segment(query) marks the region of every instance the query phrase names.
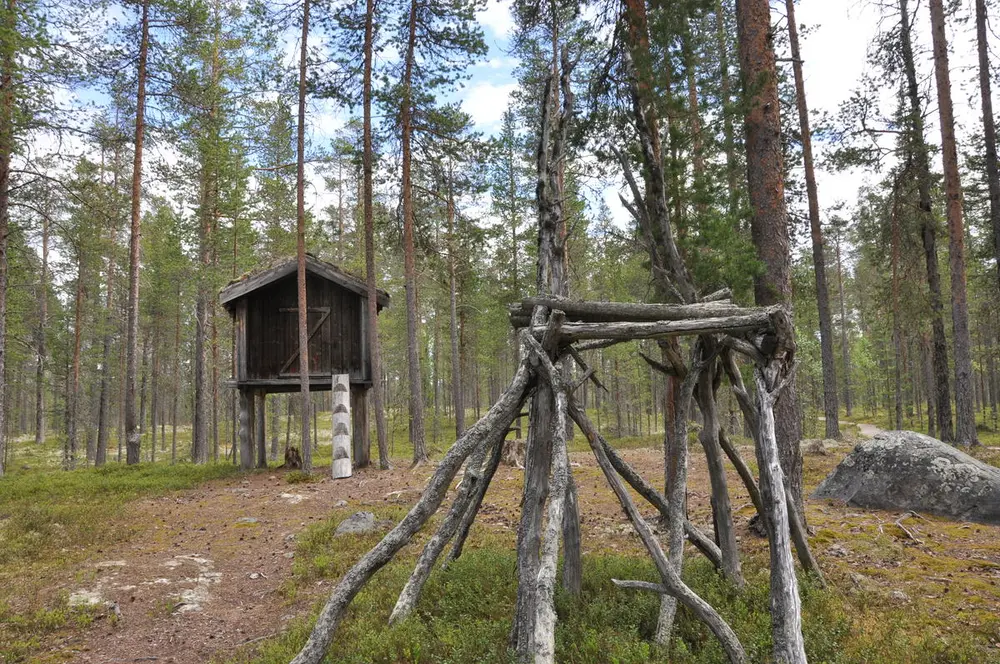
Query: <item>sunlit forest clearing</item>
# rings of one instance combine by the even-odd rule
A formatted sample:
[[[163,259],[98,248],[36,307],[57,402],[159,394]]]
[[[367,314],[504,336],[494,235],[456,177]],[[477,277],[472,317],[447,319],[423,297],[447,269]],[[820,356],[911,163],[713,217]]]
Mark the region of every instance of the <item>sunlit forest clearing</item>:
[[[997,45],[995,0],[839,3],[822,0],[706,0],[591,2],[584,0],[0,0],[0,663],[512,663],[926,664],[1000,662],[1000,168],[993,103]]]
[[[424,483],[430,469],[406,470],[407,448],[396,449],[397,470],[362,472],[343,482],[329,480],[329,415],[321,417],[317,476],[310,480],[295,471],[269,470],[242,476],[232,465],[154,464],[60,472],[57,443],[51,440],[45,455],[25,456],[4,486],[3,616],[0,644],[9,661],[116,661],[137,652],[167,652],[179,662],[286,662],[294,655],[324,590],[385,530],[362,536],[334,536],[336,525],[357,510],[372,511],[381,525],[402,515]],[[1000,575],[998,527],[953,523],[934,517],[912,517],[896,525],[903,513],[864,510],[810,500],[806,511],[831,589],[804,586],[805,637],[812,662],[996,662]],[[502,467],[460,564],[432,578],[425,595],[428,607],[411,622],[387,629],[384,623],[423,540],[414,541],[357,601],[360,610],[343,626],[331,662],[509,661],[503,644],[514,597],[512,552],[521,479],[516,467]],[[648,642],[655,625],[655,600],[611,587],[610,579],[625,575],[655,579],[655,569],[638,559],[643,547],[621,522],[617,505],[578,441],[569,450],[579,481],[584,538],[584,589],[581,598],[558,597],[559,607],[569,618],[557,637],[568,662],[643,662],[666,655]],[[700,593],[720,604],[759,662],[767,658],[766,542],[746,527],[753,509],[745,492],[734,491],[741,543],[754,570],[746,592],[733,593],[704,560],[691,560],[685,573]],[[680,625],[686,647],[670,661],[715,662],[724,657],[705,630],[683,613]],[[212,583],[198,613],[183,611],[199,581],[190,570],[163,567],[180,555],[210,559],[221,578]],[[656,434],[613,441],[650,479],[663,472]],[[845,420],[846,441],[822,455],[805,454],[805,485],[810,491],[839,460],[859,434]],[[704,461],[693,457],[689,513],[702,524],[711,518]],[[983,460],[1000,463],[1000,438],[979,452]],[[103,603],[110,598],[120,603],[121,618]]]

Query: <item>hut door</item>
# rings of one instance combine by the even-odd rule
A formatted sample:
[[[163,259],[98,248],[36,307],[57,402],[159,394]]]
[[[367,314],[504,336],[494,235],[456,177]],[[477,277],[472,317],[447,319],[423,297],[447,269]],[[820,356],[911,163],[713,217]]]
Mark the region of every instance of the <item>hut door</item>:
[[[311,341],[329,317],[331,312],[331,307],[307,307],[307,313],[320,313],[322,314],[318,321],[314,323],[309,332],[308,341]],[[301,351],[301,347],[297,347],[290,357],[286,360],[279,371],[279,375],[298,375],[299,372],[290,372],[288,371],[298,358]],[[278,310],[283,313],[293,313],[298,314],[298,307],[285,307]]]

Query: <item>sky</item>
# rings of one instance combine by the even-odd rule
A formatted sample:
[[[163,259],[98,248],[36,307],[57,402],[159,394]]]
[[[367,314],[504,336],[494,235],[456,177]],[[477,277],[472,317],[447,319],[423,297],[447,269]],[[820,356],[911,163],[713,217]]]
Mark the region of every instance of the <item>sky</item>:
[[[796,20],[807,29],[800,30],[804,75],[808,101],[812,114],[835,113],[868,68],[866,58],[869,45],[879,30],[879,11],[870,0],[800,0],[796,6]],[[466,87],[457,94],[465,111],[471,115],[480,131],[489,134],[497,131],[509,96],[516,86],[512,73],[517,61],[506,54],[507,36],[514,25],[507,0],[491,1],[480,17],[490,50],[487,62],[472,68]],[[974,35],[969,26],[956,28],[953,20],[949,34],[954,102],[960,137],[966,132],[978,130],[979,117]],[[814,148],[820,158],[817,175],[820,205],[825,214],[842,202],[850,207],[856,199],[859,187],[878,178],[878,174],[859,172],[833,172],[822,167],[822,154],[828,147],[819,142]],[[929,49],[931,40],[926,2],[918,2],[916,9],[916,45],[922,81],[934,93]],[[604,196],[616,219],[624,222],[627,214],[618,201],[616,188],[608,188]],[[928,139],[932,144],[938,141],[937,105],[933,103],[928,114]],[[784,1],[772,0],[772,21],[784,25]],[[962,5],[967,11],[969,3],[965,0]]]
[[[797,21],[802,26],[802,50],[806,89],[810,107],[814,114],[834,113],[851,92],[867,69],[866,55],[870,42],[879,30],[879,14],[873,0],[800,0],[797,4]],[[518,61],[507,53],[508,38],[514,26],[510,10],[510,0],[490,0],[478,16],[489,50],[484,60],[471,66],[462,87],[451,95],[473,119],[477,129],[485,135],[496,133],[516,83],[513,73]],[[949,37],[952,53],[952,77],[959,137],[979,130],[979,102],[976,82],[975,37],[970,25],[952,21]],[[830,211],[840,203],[850,209],[857,197],[858,189],[867,181],[877,181],[879,174],[859,172],[833,172],[823,168],[823,153],[828,147],[819,142],[814,147],[817,154],[820,207],[826,220]],[[329,101],[313,100],[310,105],[308,130],[312,144],[326,144],[345,123],[345,113]],[[930,39],[926,2],[917,0],[916,45],[922,83],[930,92],[934,92],[929,49]],[[307,196],[308,203],[317,212],[334,201],[334,192],[325,191],[320,177],[310,165],[307,174],[311,182]],[[624,225],[628,215],[618,200],[619,183],[609,183],[601,194],[616,220]],[[937,106],[928,109],[928,140],[933,144],[938,137]],[[177,160],[171,145],[156,145],[150,159]],[[772,21],[784,30],[784,1],[772,0]],[[286,54],[290,64],[298,60],[297,35],[289,31]],[[50,147],[54,137],[43,137],[36,147],[40,154]],[[146,181],[155,193],[170,193],[158,186],[154,179]],[[488,213],[488,205],[479,200],[475,205],[477,213]],[[962,0],[964,10],[968,15],[970,0]],[[891,103],[892,91],[886,91],[887,102]],[[392,59],[392,54],[383,52],[382,57]]]

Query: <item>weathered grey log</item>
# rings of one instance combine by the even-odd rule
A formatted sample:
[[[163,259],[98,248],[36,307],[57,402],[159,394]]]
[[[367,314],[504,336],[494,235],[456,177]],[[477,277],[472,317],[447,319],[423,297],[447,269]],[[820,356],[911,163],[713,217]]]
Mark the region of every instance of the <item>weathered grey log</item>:
[[[466,466],[466,471],[453,504],[441,525],[424,547],[411,575],[400,594],[389,619],[391,625],[406,619],[418,602],[422,589],[442,551],[458,530],[471,502],[483,480],[482,466],[488,451],[501,447],[509,421],[503,428],[491,431],[483,442],[472,454]]]
[[[700,374],[695,391],[695,399],[702,414],[702,427],[698,437],[705,453],[710,480],[712,509],[716,536],[723,558],[723,572],[726,578],[738,588],[742,588],[745,583],[742,573],[736,536],[720,439],[720,428],[714,383],[715,375],[715,362],[714,355],[710,362],[706,356],[713,351],[714,341],[710,338],[701,337],[697,342],[703,362],[708,360],[709,366]]]
[[[642,581],[632,580],[626,580],[612,579],[612,583],[616,586],[621,588],[647,591],[662,594],[669,594],[669,590],[665,585]]]
[[[563,514],[569,479],[569,468],[566,445],[566,409],[567,399],[565,386],[558,382],[553,385],[555,407],[551,423],[552,465],[546,527],[543,535],[537,580],[535,632],[534,639],[535,646],[534,657],[535,664],[553,664],[555,660],[555,640],[556,614],[554,601],[560,538],[563,521]],[[539,347],[538,352],[545,354]]]
[[[737,334],[760,330],[768,329],[771,320],[767,310],[744,315],[671,321],[649,322],[576,323],[568,321],[562,325],[561,334],[563,341],[571,342],[590,339],[607,339],[630,340],[661,338],[685,335],[720,334]],[[545,331],[545,326],[536,325],[531,330],[537,338],[541,338]]]
[[[530,373],[522,361],[508,387],[481,420],[467,430],[444,456],[420,498],[400,523],[350,569],[336,585],[320,614],[306,643],[290,664],[320,664],[333,640],[334,633],[349,604],[376,571],[388,563],[434,513],[438,508],[459,468],[472,451],[493,431],[504,428],[517,414],[529,388]]]
[[[585,371],[584,378],[579,379],[581,385],[584,379],[588,378],[593,382],[595,386],[607,393],[609,393],[608,389],[600,380],[597,376],[595,371],[590,367],[580,353],[578,349],[571,345],[565,348],[580,368]],[[576,388],[572,389],[575,393]]]
[[[720,445],[741,478],[747,491],[752,503],[759,514],[763,512],[759,489],[755,479],[750,468],[742,458],[737,450],[730,440],[723,427],[719,432],[719,439]]]
[[[697,360],[697,355],[693,353],[691,366],[680,385],[674,391],[672,405],[674,414],[672,435],[665,440],[665,474],[667,498],[670,509],[667,525],[667,538],[669,550],[669,561],[675,574],[679,577],[682,571],[685,535],[687,479],[688,453],[688,413],[691,400],[700,375],[706,366]],[[677,606],[677,598],[671,595],[664,595],[661,599],[661,604],[655,636],[656,642],[664,645],[670,642]]]
[[[570,347],[580,353],[588,351],[604,349],[609,347],[628,342],[628,339],[598,339],[576,344]]]
[[[700,298],[701,302],[713,302],[727,300],[731,300],[733,294],[731,289],[727,287],[728,288],[723,288]]]
[[[565,591],[571,595],[579,595],[582,591],[582,548],[577,488],[571,466],[568,472],[568,480],[566,488],[566,499],[563,522],[563,536],[564,546],[562,584]],[[572,426],[571,419],[567,424],[567,428]]]
[[[773,406],[791,374],[781,375],[785,363],[774,360],[764,367],[756,367],[754,372],[757,391],[758,435],[756,446],[762,503],[765,509],[770,555],[770,602],[774,660],[782,664],[807,664],[801,622],[801,604],[791,551],[789,515],[789,508],[776,438]]]
[[[958,520],[1000,525],[1000,468],[984,463],[949,445],[931,437],[911,431],[879,432],[874,438],[858,445],[817,488],[812,497],[841,501],[859,507],[923,512]]]
[[[706,623],[719,640],[732,664],[741,664],[748,661],[745,651],[736,634],[715,609],[684,584],[663,551],[658,540],[637,509],[621,478],[617,474],[599,441],[599,435],[587,416],[570,397],[568,402],[570,414],[584,433],[606,478],[640,538],[650,554],[668,592],[691,610],[697,618]]]
[[[573,93],[570,82],[570,74],[574,65],[564,47],[557,70],[547,78],[541,104],[541,125],[536,154],[536,203],[538,211],[538,230],[537,285],[540,295],[564,295],[568,288],[566,271],[564,235],[560,230],[564,221],[560,164],[564,160],[568,128],[573,116]],[[551,446],[546,439],[553,415],[554,399],[549,384],[541,382],[532,399],[530,425],[526,448],[522,510],[517,539],[517,594],[510,638],[511,645],[521,663],[531,661],[535,652],[536,596],[544,502],[548,492],[548,478],[551,465]],[[542,342],[546,352],[555,354],[559,336],[550,332],[549,337]],[[549,310],[544,307],[534,307],[532,325],[545,325],[544,313]],[[552,102],[552,95],[558,96],[562,92],[562,109]],[[549,316],[549,324],[559,323]]]
[[[493,450],[484,469],[482,481],[478,483],[472,498],[455,536],[454,541],[448,555],[442,564],[442,570],[461,555],[470,529],[478,513],[485,495],[501,462],[504,444],[502,440],[500,445]]]
[[[718,301],[688,304],[662,304],[583,301],[559,297],[529,297],[522,300],[520,308],[511,311],[511,317],[519,319],[529,317],[533,307],[538,306],[564,311],[569,321],[596,322],[641,322],[678,321],[702,318],[714,318],[754,314],[760,309],[739,307],[728,301]]]
[[[786,491],[790,524],[790,534],[802,567],[813,576],[821,587],[826,588],[825,577],[809,546],[806,530],[793,503],[791,495]],[[746,389],[740,372],[731,353],[724,353],[721,359],[723,367],[730,381],[731,387],[756,444],[759,439],[758,413]],[[767,511],[763,510],[760,491],[755,483],[751,472],[734,449],[727,449],[723,446],[744,482],[761,518],[765,520],[766,527]]]

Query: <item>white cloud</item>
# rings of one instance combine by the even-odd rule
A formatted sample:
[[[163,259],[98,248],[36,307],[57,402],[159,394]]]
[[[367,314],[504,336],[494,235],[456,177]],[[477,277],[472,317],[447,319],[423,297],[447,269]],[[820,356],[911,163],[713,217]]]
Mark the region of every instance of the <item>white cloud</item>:
[[[510,0],[488,0],[487,5],[485,9],[477,13],[477,18],[480,24],[492,32],[493,38],[506,38],[514,27],[514,22],[510,10]]]
[[[505,111],[508,107],[511,94],[517,87],[516,83],[497,84],[488,82],[481,82],[474,84],[468,88],[461,102],[463,110],[471,116],[477,129],[488,131],[497,127]]]

